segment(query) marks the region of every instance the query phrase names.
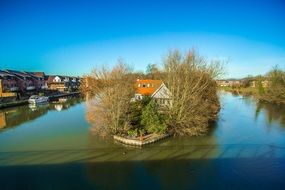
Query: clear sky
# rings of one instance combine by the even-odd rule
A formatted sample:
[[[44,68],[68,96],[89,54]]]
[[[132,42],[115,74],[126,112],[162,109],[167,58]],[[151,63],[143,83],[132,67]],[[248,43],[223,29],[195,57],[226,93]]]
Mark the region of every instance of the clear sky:
[[[49,74],[81,75],[89,72],[92,68],[102,65],[112,66],[119,57],[123,58],[137,70],[144,71],[148,63],[161,63],[163,57],[169,49],[177,48],[185,51],[194,47],[209,59],[229,59],[226,77],[242,77],[250,74],[254,75],[263,74],[275,65],[285,69],[285,0],[279,0],[234,0],[222,0],[218,1],[210,0],[185,1],[179,0],[168,1],[150,0],[96,0],[92,1],[74,0],[65,1],[41,0],[30,1],[24,0],[0,0],[0,69],[12,69],[34,71],[44,71]]]

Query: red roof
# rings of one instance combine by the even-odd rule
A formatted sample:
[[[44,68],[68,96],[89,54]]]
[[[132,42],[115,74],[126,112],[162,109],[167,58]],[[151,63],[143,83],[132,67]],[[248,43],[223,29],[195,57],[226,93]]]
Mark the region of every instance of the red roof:
[[[145,96],[149,96],[153,94],[162,84],[163,83],[162,80],[154,80],[148,79],[140,80],[142,79],[137,79],[137,80],[135,84],[135,90],[137,94],[140,94]]]
[[[49,75],[46,81],[48,82],[46,83],[53,83],[53,81],[56,76],[50,75]]]
[[[32,72],[32,74],[38,77],[44,77],[45,75],[45,73],[43,72]]]

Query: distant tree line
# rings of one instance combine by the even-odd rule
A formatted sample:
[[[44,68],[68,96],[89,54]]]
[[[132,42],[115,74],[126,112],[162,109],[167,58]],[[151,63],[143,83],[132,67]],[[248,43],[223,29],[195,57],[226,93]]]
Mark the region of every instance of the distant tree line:
[[[259,99],[259,100],[278,104],[285,104],[285,71],[281,69],[277,66],[274,66],[268,73],[264,75],[252,76],[248,76],[244,78],[239,80],[240,82],[231,86],[230,87],[225,89],[233,92],[237,92],[242,94],[246,94],[253,95]]]
[[[265,88],[260,84],[259,85],[259,98],[262,100],[279,104],[285,104],[285,72],[281,69],[276,66],[272,70],[267,73],[265,77],[268,81],[268,86],[269,87]]]

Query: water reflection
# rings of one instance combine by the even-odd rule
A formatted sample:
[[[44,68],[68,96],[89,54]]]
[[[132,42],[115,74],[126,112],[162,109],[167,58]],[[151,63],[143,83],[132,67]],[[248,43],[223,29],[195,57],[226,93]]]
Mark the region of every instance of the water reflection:
[[[63,107],[63,105],[61,104],[55,104],[54,106],[57,111],[62,111]]]
[[[31,111],[36,111],[42,109],[44,109],[46,107],[47,108],[49,106],[48,103],[43,103],[45,104],[38,104],[40,105],[33,104],[29,104],[28,106]]]
[[[34,120],[48,113],[48,111],[56,110],[57,111],[61,111],[66,110],[75,105],[83,101],[79,98],[74,98],[64,102],[56,102],[44,104],[34,105],[27,105],[9,108],[0,110],[0,129],[12,128],[22,124],[23,123]]]
[[[277,105],[264,102],[257,102],[255,114],[256,119],[263,111],[265,114],[267,123],[271,126],[274,122],[278,122],[284,129],[285,127],[285,106],[283,105]]]

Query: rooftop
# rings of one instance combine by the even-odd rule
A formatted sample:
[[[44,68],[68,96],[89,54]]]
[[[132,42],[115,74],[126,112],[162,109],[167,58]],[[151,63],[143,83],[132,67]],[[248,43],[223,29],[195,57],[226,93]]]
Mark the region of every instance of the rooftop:
[[[143,79],[137,79],[136,83],[135,84],[135,89],[136,93],[146,96],[150,96],[151,95],[163,84],[162,80],[155,80],[147,79],[141,80]]]

